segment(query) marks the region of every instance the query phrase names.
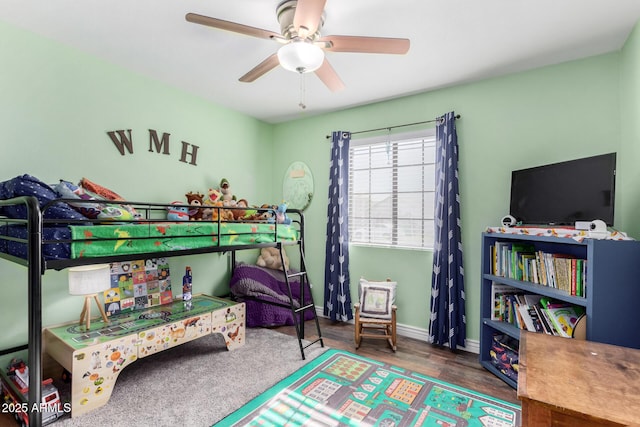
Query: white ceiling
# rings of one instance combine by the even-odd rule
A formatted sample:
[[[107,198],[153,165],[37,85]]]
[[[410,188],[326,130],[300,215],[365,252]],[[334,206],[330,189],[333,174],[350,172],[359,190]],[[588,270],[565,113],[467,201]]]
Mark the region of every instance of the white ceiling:
[[[409,38],[412,46],[406,55],[391,55],[330,52],[326,56],[347,86],[337,94],[329,91],[314,74],[306,75],[306,111],[298,108],[300,83],[298,75],[278,67],[252,83],[241,83],[237,79],[278,49],[278,43],[185,22],[185,13],[192,12],[279,32],[275,11],[280,0],[1,0],[0,19],[141,74],[262,120],[273,123],[369,103],[599,54],[620,49],[640,15],[640,0],[327,0],[325,24],[321,35],[352,35]]]

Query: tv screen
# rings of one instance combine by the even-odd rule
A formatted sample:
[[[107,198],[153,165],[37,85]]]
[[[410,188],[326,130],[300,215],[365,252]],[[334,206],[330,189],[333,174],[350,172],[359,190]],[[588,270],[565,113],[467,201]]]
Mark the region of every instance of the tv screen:
[[[511,181],[510,215],[523,224],[558,225],[574,225],[576,221],[592,221],[596,219],[602,220],[609,226],[613,227],[616,165],[616,152],[596,156],[513,171]]]

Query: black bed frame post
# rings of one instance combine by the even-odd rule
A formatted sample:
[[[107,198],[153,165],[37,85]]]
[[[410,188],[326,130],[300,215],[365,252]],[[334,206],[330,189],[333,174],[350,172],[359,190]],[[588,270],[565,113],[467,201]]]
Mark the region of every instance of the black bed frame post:
[[[304,219],[304,215],[302,211],[298,212],[300,224],[300,235],[297,243],[299,251],[300,261],[300,271],[304,273],[300,278],[300,305],[304,306],[306,301],[305,294],[306,286],[308,283],[308,278],[304,255],[304,232],[305,228]],[[299,317],[301,336],[303,339],[305,336],[305,310],[299,311]],[[317,319],[317,316],[313,317]]]
[[[236,251],[234,250],[231,251],[231,277],[232,277],[235,270],[236,264]]]
[[[42,232],[42,216],[37,199],[33,197],[24,197],[28,210],[28,274],[29,278],[28,301],[28,348],[29,386],[28,398],[29,410],[28,414],[29,426],[42,427],[42,412],[34,409],[39,407],[42,400],[42,316],[42,283],[43,265],[41,256]]]

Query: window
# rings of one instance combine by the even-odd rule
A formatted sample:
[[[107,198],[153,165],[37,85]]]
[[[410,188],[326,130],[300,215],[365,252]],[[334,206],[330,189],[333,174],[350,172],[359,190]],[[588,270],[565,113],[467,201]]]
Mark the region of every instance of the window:
[[[435,164],[435,128],[410,134],[406,133],[351,141],[349,155],[349,232],[351,243],[358,244],[427,249],[433,247],[434,222]]]

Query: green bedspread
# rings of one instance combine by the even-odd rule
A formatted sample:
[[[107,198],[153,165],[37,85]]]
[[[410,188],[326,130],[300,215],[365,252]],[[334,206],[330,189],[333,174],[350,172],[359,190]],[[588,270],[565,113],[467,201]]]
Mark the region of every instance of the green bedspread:
[[[192,221],[181,223],[149,223],[82,226],[71,226],[72,237],[74,241],[71,245],[72,258],[91,257],[181,250],[220,246],[249,245],[253,244],[274,242],[276,227],[279,241],[296,241],[299,233],[295,227],[286,225],[269,223],[221,223],[219,234],[217,223]]]

